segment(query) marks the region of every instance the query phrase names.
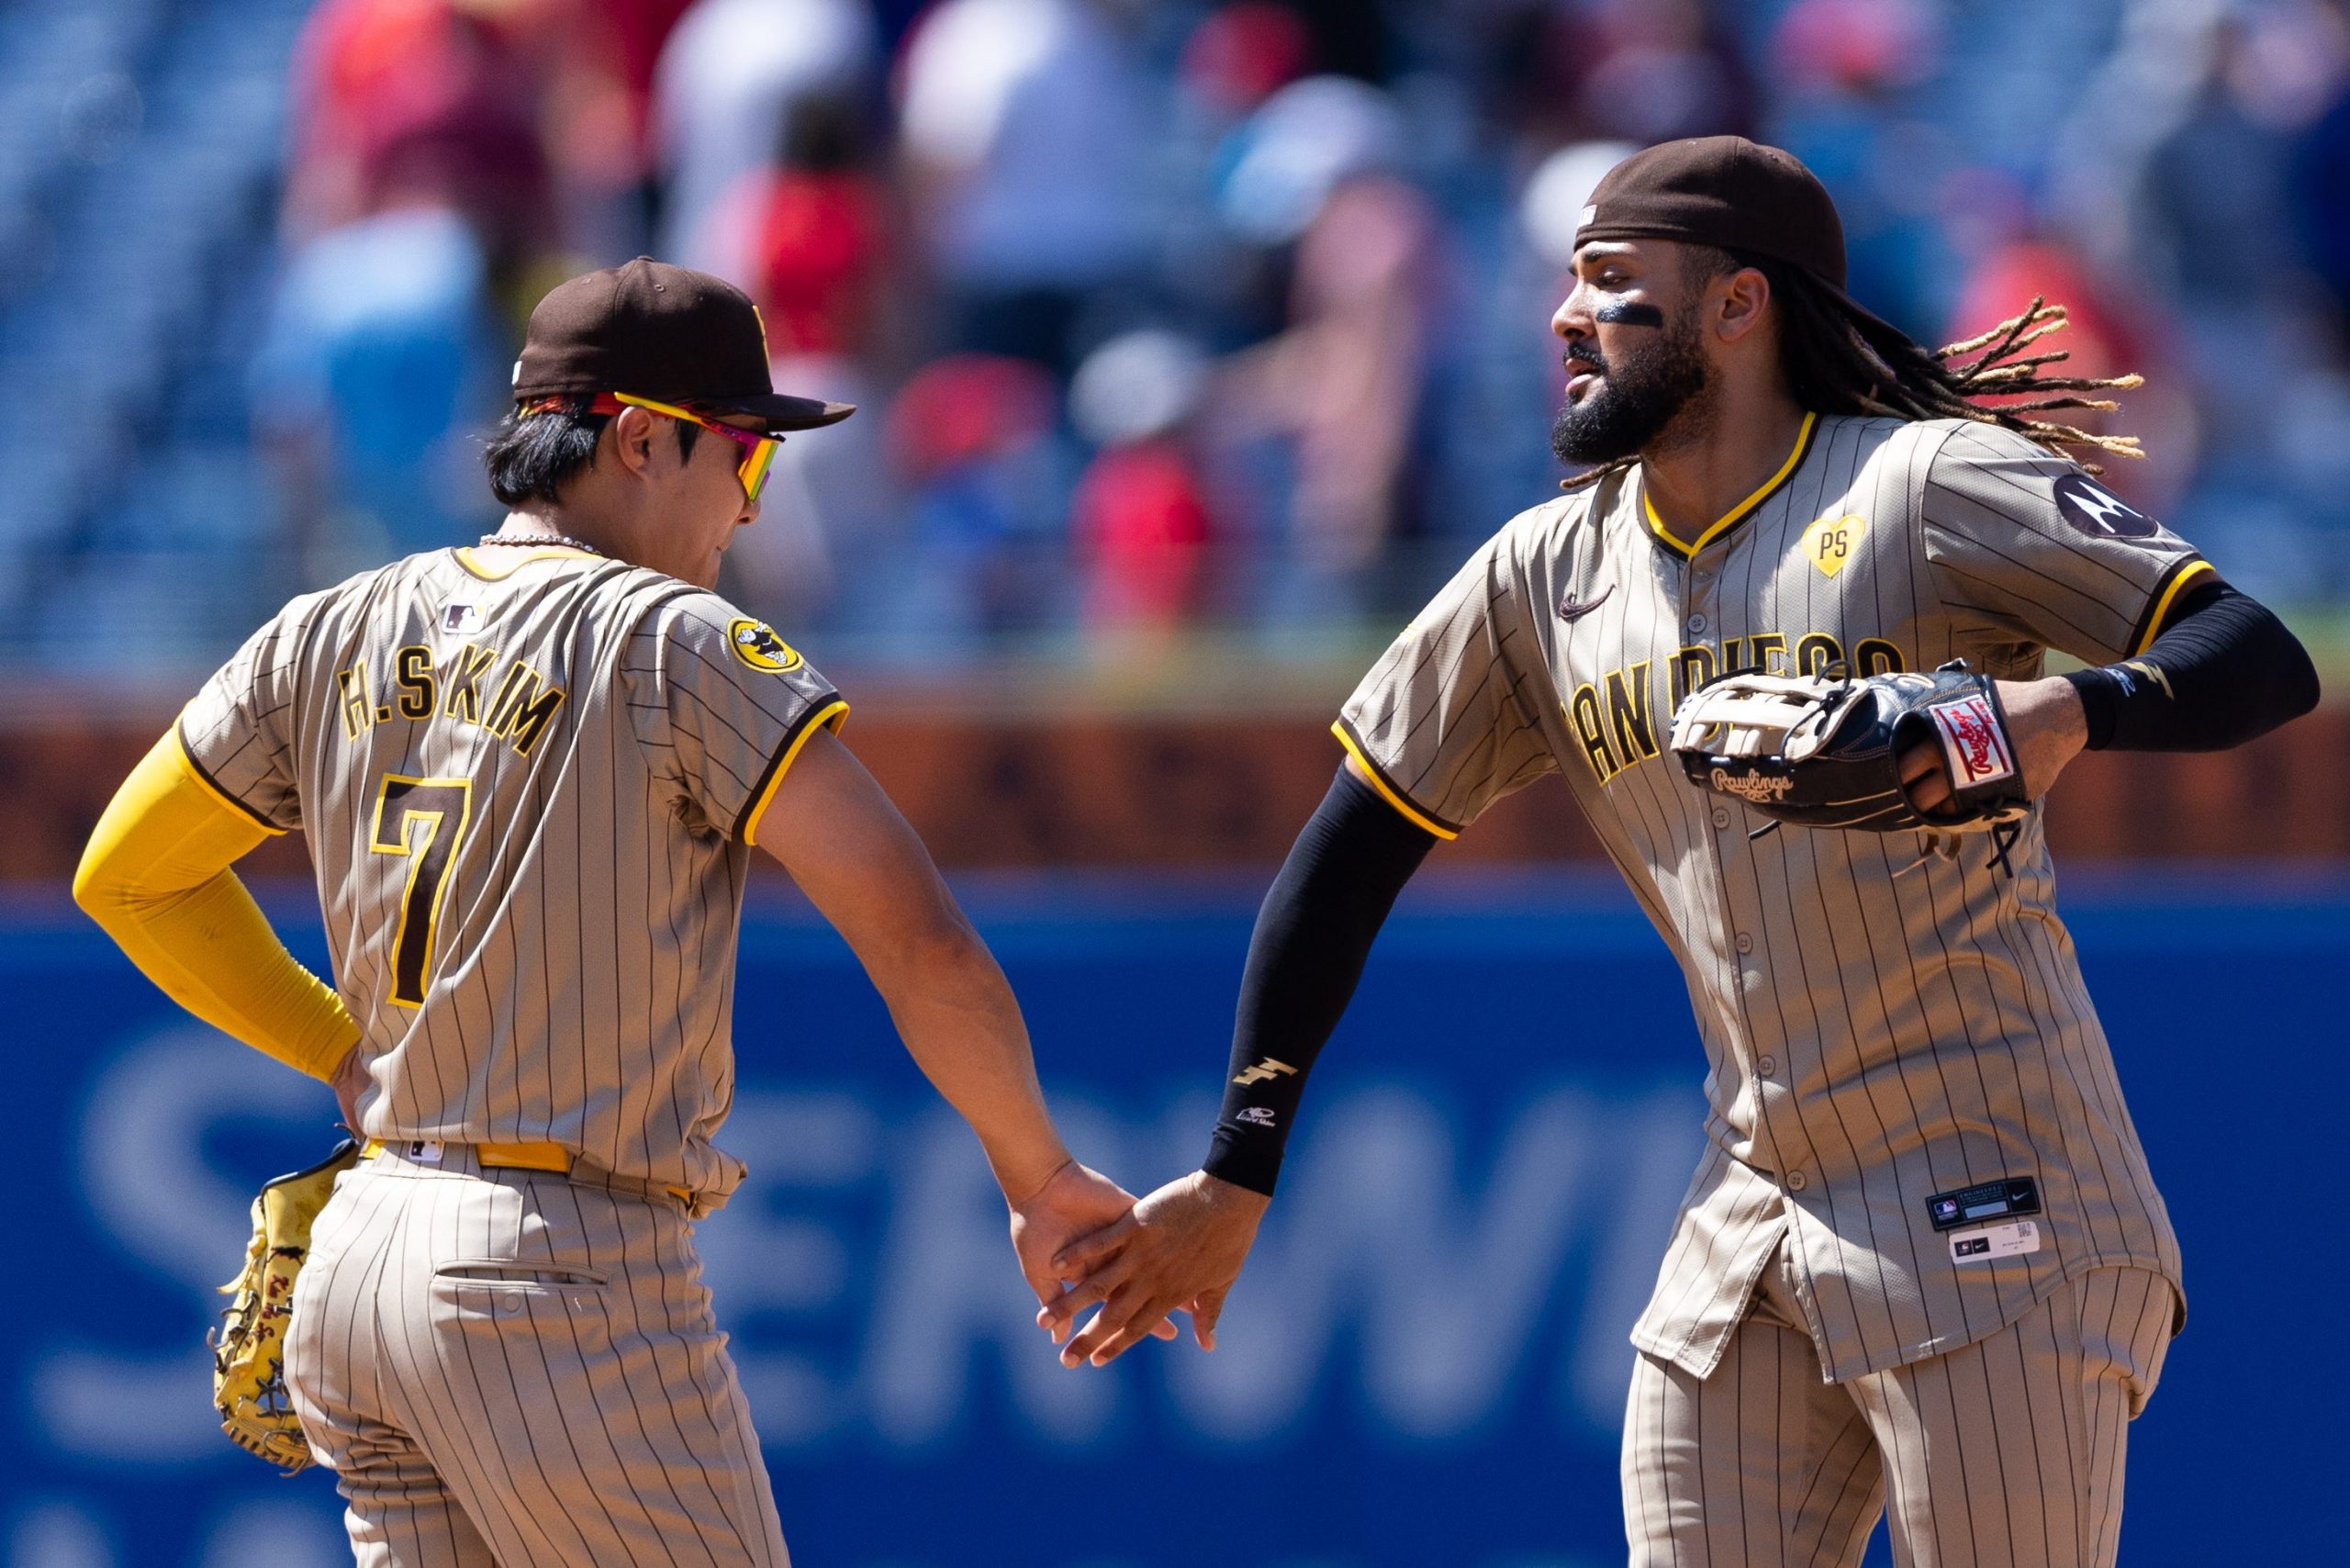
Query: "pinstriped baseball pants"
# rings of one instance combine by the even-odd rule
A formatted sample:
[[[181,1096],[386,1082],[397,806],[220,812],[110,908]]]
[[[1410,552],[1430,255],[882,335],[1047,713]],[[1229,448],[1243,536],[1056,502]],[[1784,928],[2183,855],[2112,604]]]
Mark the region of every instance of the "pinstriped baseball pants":
[[[2072,1281],[1998,1335],[1942,1355],[1830,1385],[1790,1292],[1785,1249],[1764,1271],[1753,1303],[1713,1374],[1705,1380],[1639,1352],[1628,1405],[1621,1474],[1632,1568],[1852,1568],[1889,1496],[1893,1552],[1899,1568],[2111,1568],[2118,1551],[2127,1426],[2154,1391],[2173,1327],[2174,1293],[2161,1277],[2137,1269],[2101,1269]]]
[[[383,1155],[345,1174],[314,1229],[312,1252],[298,1279],[287,1356],[287,1380],[305,1435],[319,1460],[336,1472],[359,1568],[789,1568],[776,1507],[746,1406],[701,1281],[688,1221],[676,1205],[575,1183],[555,1174],[474,1169],[464,1150],[450,1149],[447,1170]]]

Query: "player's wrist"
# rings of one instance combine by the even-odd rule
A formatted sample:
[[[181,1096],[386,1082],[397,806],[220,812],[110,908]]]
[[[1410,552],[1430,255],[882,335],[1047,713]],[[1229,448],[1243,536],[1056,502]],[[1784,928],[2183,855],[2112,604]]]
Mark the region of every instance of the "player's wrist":
[[[1247,1184],[1228,1180],[1203,1167],[1195,1175],[1194,1187],[1205,1207],[1214,1212],[1227,1213],[1245,1217],[1253,1225],[1270,1206],[1271,1193]]]
[[[2064,676],[2050,676],[2021,681],[1998,680],[2002,703],[2008,706],[2011,719],[2019,713],[2031,714],[2033,722],[2056,730],[2086,729],[2084,706],[2076,685]]]
[[[2088,721],[2080,693],[2073,682],[2059,675],[2028,681],[2001,681],[1997,684],[2011,739],[2021,765],[2028,796],[2036,799],[2053,785],[2059,772],[2085,747],[2088,737]]]
[[[1028,1204],[1065,1171],[1077,1168],[1076,1159],[1056,1137],[1045,1144],[1029,1143],[1013,1148],[983,1142],[990,1168],[1010,1208],[1016,1212]]]

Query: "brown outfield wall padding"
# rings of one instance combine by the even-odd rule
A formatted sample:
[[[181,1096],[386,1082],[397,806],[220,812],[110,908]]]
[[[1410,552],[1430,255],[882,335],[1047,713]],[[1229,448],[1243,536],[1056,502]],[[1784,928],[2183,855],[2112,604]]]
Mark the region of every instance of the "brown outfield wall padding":
[[[946,867],[1275,865],[1326,790],[1341,756],[1319,716],[968,718],[901,715],[861,705],[844,737],[888,789]],[[2067,769],[2049,805],[2049,831],[2058,859],[2350,858],[2350,710],[2327,707],[2235,752],[2204,755],[2085,754]],[[169,712],[90,715],[86,710],[0,729],[0,879],[64,885],[110,791],[170,720]],[[1567,793],[1546,780],[1500,803],[1459,841],[1438,848],[1435,864],[1597,860],[1599,847]],[[307,877],[308,867],[298,834],[266,845],[242,864],[255,874]]]

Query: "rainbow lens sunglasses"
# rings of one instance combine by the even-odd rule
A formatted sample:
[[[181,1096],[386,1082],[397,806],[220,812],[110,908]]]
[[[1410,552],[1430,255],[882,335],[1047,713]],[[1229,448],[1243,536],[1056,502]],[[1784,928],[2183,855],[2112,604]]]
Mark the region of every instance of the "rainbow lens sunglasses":
[[[782,437],[740,429],[717,421],[682,407],[624,394],[596,394],[586,411],[600,415],[618,415],[624,407],[635,407],[692,424],[734,442],[742,452],[736,473],[748,500],[759,499]],[[552,411],[566,405],[567,398],[554,397],[531,406],[533,412]]]

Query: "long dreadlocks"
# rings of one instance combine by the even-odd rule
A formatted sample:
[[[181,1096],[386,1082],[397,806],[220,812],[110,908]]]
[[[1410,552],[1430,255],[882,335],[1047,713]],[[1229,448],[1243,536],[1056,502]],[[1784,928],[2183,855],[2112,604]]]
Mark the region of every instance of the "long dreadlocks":
[[[1799,406],[1819,413],[1890,417],[1905,420],[1961,419],[2015,431],[2061,456],[2074,446],[2132,458],[2144,455],[2135,436],[2109,436],[2035,417],[2063,409],[2113,410],[2115,401],[2088,394],[2137,387],[2143,379],[2133,373],[2108,378],[2041,375],[2042,368],[2067,361],[2068,351],[2022,352],[2066,324],[2067,309],[2037,295],[2024,311],[1979,335],[1930,351],[1883,322],[1857,314],[1801,270],[1772,258],[1692,245],[1684,263],[1701,279],[1751,267],[1762,273],[1779,308],[1778,346],[1781,369]],[[1561,488],[1582,488],[1638,462],[1628,456],[1603,464],[1566,481]],[[2098,463],[2076,456],[2088,474],[2103,472]]]

